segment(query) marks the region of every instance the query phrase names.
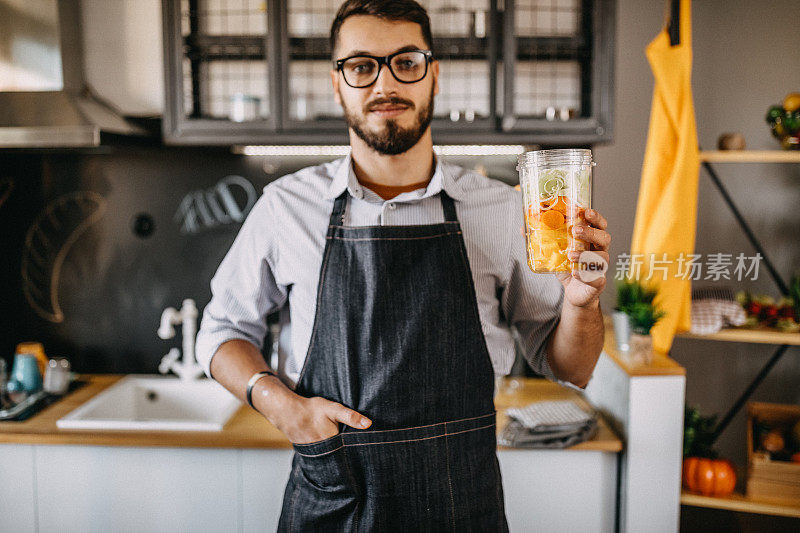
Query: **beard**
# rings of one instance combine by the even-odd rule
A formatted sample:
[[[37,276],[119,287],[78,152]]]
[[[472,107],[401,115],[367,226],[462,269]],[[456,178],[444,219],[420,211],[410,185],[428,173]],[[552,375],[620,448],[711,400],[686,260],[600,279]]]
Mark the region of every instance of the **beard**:
[[[367,116],[373,106],[384,104],[404,105],[413,110],[415,106],[411,101],[395,97],[377,99],[364,106],[362,113],[357,113],[347,107],[342,98],[342,105],[346,122],[349,128],[372,149],[381,154],[388,155],[397,155],[407,151],[416,145],[431,123],[433,116],[434,90],[432,85],[427,104],[420,107],[415,116],[414,124],[407,128],[401,127],[395,119],[387,119],[385,125],[379,132],[368,130],[367,121]]]

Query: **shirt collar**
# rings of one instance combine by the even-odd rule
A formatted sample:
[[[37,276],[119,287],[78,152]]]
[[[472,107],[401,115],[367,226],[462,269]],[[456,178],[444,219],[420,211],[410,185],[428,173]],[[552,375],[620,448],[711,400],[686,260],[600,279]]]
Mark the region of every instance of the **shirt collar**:
[[[335,199],[347,189],[352,197],[363,198],[362,188],[355,175],[352,164],[352,156],[349,154],[342,159],[334,172],[332,180],[325,195],[327,199]],[[425,192],[421,198],[424,198],[438,194],[443,189],[453,200],[461,200],[463,195],[461,188],[453,177],[452,170],[449,166],[441,161],[438,157],[434,156],[436,161],[434,174]]]

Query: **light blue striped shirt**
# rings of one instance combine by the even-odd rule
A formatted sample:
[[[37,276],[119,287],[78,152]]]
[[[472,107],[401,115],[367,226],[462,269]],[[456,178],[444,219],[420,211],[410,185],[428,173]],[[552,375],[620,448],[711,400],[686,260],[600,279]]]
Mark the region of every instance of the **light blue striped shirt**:
[[[439,160],[428,187],[405,193],[387,201],[357,182],[349,156],[317,166],[307,167],[268,184],[247,217],[231,247],[211,281],[212,299],[204,310],[196,344],[196,355],[208,375],[211,359],[221,344],[231,339],[244,339],[261,348],[267,331],[266,315],[279,309],[282,323],[277,371],[284,383],[293,388],[300,374],[308,350],[316,308],[316,297],[327,228],[334,201],[346,188],[350,194],[344,224],[353,226],[430,224],[444,222],[439,192],[444,189],[455,201],[475,287],[481,324],[496,376],[508,374],[515,360],[515,343],[510,326],[516,327],[527,361],[535,371],[549,379],[575,389],[576,385],[556,379],[545,356],[546,340],[559,321],[564,295],[563,287],[553,275],[532,273],[527,266],[521,193],[509,185]]]

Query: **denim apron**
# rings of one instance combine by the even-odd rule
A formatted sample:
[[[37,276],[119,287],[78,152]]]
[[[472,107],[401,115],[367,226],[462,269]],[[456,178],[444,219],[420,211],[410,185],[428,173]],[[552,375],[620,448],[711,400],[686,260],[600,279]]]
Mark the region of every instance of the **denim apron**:
[[[321,441],[295,445],[291,472],[284,496],[278,531],[400,531],[417,533],[430,531],[475,532],[507,531],[501,476],[497,459],[493,370],[480,323],[473,281],[453,200],[444,191],[440,192],[445,222],[432,225],[344,227],[343,217],[348,194],[347,190],[334,201],[321,268],[314,325],[308,353],[294,392],[306,397],[319,396],[340,403],[370,418],[373,423],[366,431],[339,424],[341,433]]]

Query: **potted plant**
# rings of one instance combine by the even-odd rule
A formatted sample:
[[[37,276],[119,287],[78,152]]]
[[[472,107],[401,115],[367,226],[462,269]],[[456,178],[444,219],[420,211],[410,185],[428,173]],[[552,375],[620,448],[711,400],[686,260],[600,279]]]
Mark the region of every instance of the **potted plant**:
[[[646,286],[633,279],[625,278],[617,283],[617,304],[612,314],[617,349],[622,352],[627,352],[629,349],[629,342],[632,331],[631,312],[634,306],[638,304],[652,304],[658,290]]]
[[[736,472],[732,461],[722,458],[718,458],[718,452],[712,447],[717,415],[707,416],[702,416],[697,408],[686,406],[684,418],[682,485],[686,490],[706,496],[725,497],[732,493],[736,484]]]
[[[636,364],[648,364],[652,363],[653,354],[652,339],[650,333],[651,329],[656,322],[665,316],[665,312],[657,308],[654,304],[650,303],[639,302],[634,304],[629,310],[629,314],[631,323],[631,330],[629,356],[632,361]]]

